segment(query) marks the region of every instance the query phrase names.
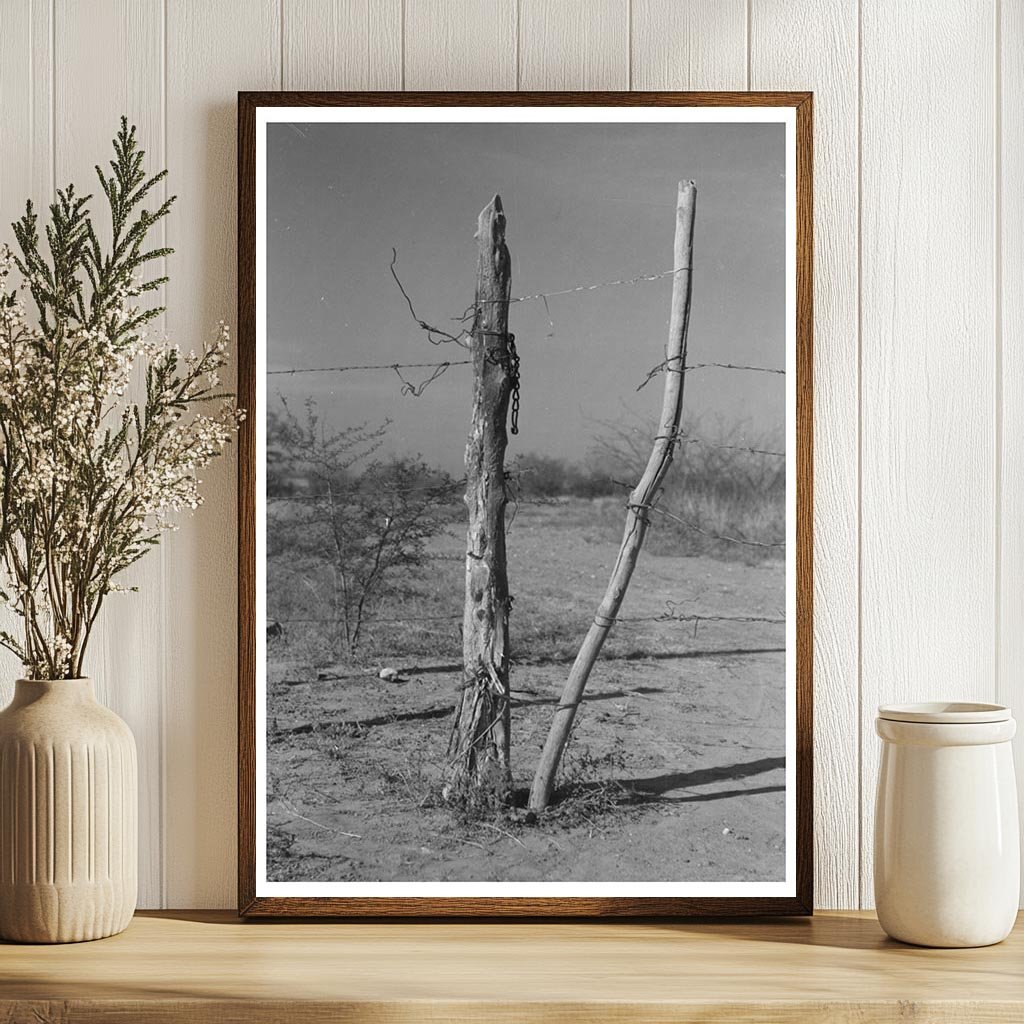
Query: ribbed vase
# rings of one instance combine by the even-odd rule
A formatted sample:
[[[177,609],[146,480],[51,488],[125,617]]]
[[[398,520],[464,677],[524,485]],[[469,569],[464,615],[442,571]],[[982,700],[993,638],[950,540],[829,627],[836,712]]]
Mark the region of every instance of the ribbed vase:
[[[96,701],[92,679],[47,681],[17,680],[13,702],[0,713],[0,939],[37,943],[75,942],[100,938],[121,932],[131,920],[137,897],[137,763],[135,743],[130,729],[119,717]]]

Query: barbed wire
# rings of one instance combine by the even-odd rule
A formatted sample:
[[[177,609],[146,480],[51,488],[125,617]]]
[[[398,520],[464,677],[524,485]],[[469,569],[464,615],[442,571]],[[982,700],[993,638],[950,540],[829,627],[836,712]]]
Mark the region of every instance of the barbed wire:
[[[705,528],[677,514],[665,509],[653,502],[649,503],[626,501],[626,508],[641,511],[653,511],[709,539],[719,541],[762,548],[785,548],[785,542],[765,542],[716,533]],[[613,479],[612,483],[632,492],[632,486],[626,482]]]
[[[593,291],[611,287],[631,286],[655,281],[670,277],[691,269],[689,266],[658,272],[641,273],[632,277],[576,286],[544,292],[540,292],[500,299],[486,300],[493,303],[506,302],[510,304],[534,301],[545,301],[550,298]],[[431,342],[435,344],[449,342],[462,343],[468,332],[456,336],[433,326],[421,319],[416,312],[409,296],[395,270],[397,262],[397,250],[392,246],[392,258],[390,269],[393,277],[407,303],[414,321],[423,329],[432,335],[438,335],[442,340]],[[465,322],[475,314],[475,308],[470,305],[456,321]]]
[[[679,614],[666,612],[655,616],[633,617],[628,617],[617,620],[626,623],[651,621],[656,622],[721,622],[744,623],[785,624],[787,620],[783,617],[759,616],[736,616],[697,614]]]
[[[449,343],[454,343],[466,348],[469,348],[468,336],[470,332],[464,331],[458,336],[439,328],[433,326],[419,317],[407,292],[398,276],[395,268],[397,263],[397,249],[393,247],[390,268],[391,274],[407,304],[412,318],[421,329],[425,331],[429,342],[434,345]],[[464,322],[470,317],[468,309],[459,320]]]
[[[742,545],[769,549],[785,547],[785,542],[765,542],[715,533],[707,530],[677,514],[665,509],[654,503],[645,503],[627,502],[627,507],[636,510],[648,510],[656,513],[710,539]]]
[[[305,374],[386,371],[391,371],[398,374],[403,383],[402,393],[419,396],[427,386],[453,366],[472,365],[472,359],[427,362],[364,364],[347,364],[323,366],[270,369],[266,371],[267,375],[286,375],[291,376]],[[686,373],[712,368],[758,372],[780,375],[784,375],[786,370],[753,365],[716,362],[697,363],[678,370],[667,365],[674,360],[665,360],[650,369],[643,382],[636,387],[637,392],[642,389],[664,370]],[[432,375],[424,381],[415,385],[405,379],[401,373],[402,369],[432,369]]]
[[[650,622],[663,623],[670,622],[693,623],[693,639],[697,638],[701,623],[716,623],[773,624],[784,625],[787,619],[778,617],[745,615],[735,616],[728,616],[716,614],[686,613],[678,613],[676,602],[666,600],[666,611],[656,616],[618,618],[618,622],[629,624],[639,622]]]
[[[755,365],[714,362],[697,363],[687,366],[676,366],[670,365],[681,361],[685,356],[673,356],[661,362],[650,369],[645,378],[636,388],[637,393],[641,390],[662,372],[672,372],[684,375],[688,373],[709,368],[715,368],[765,373],[779,375],[785,375],[786,370]]]
[[[397,374],[402,382],[402,394],[419,397],[430,384],[454,365],[471,365],[473,360],[451,360],[431,363],[404,363],[345,365],[267,370],[268,375],[289,375],[313,373],[391,370]],[[639,274],[632,277],[536,293],[488,301],[514,303],[542,301],[549,327],[548,337],[553,337],[554,324],[548,302],[549,298],[593,291],[611,287],[629,286],[663,279],[691,269],[687,266],[665,271]],[[419,316],[407,291],[397,273],[397,249],[393,247],[390,272],[408,308],[414,323],[425,332],[431,345],[454,343],[465,349],[470,348],[473,328],[465,329],[457,335],[431,324]],[[695,364],[676,371],[686,373],[709,368],[717,368],[783,374],[784,370],[773,368],[731,363],[707,362]],[[430,369],[434,371],[430,377],[418,383],[407,380],[400,372],[404,369]],[[672,359],[668,359],[649,370],[644,381],[637,388],[637,392],[664,370],[671,369]],[[476,319],[478,308],[472,304],[458,317],[451,318],[456,322],[464,323]]]
[[[329,372],[371,371],[397,371],[403,369],[434,368],[441,368],[446,369],[451,366],[460,365],[471,365],[473,360],[451,360],[439,362],[432,362],[368,364],[334,365],[330,366],[289,368],[267,370],[267,375],[290,375]]]
[[[410,395],[414,397],[420,397],[428,386],[446,372],[450,364],[441,363],[434,370],[431,375],[417,384],[407,379],[402,373],[400,367],[393,367],[402,384],[401,389],[401,395]]]
[[[690,269],[688,266],[661,272],[641,274],[631,278],[609,281],[546,292],[542,292],[509,298],[509,303],[514,303],[540,300],[572,294],[597,290],[603,288],[635,285],[641,283],[650,282],[669,277]]]
[[[691,437],[680,431],[672,434],[659,434],[655,436],[655,440],[672,440],[679,444],[696,445],[717,450],[721,450],[745,452],[757,455],[787,458],[787,453],[782,451],[763,449],[752,446],[737,445],[712,442],[702,438]]]

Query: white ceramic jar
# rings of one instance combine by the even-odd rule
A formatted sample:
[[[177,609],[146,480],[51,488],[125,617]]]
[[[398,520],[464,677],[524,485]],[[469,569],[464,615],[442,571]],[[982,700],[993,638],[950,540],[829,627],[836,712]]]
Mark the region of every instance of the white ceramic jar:
[[[938,947],[974,947],[999,942],[1009,934],[1016,917],[1019,895],[1019,844],[1017,800],[1011,744],[1017,726],[1007,707],[993,704],[959,703],[929,703],[880,706],[875,728],[883,741],[876,807],[874,875],[875,900],[880,925],[893,938],[918,945]]]

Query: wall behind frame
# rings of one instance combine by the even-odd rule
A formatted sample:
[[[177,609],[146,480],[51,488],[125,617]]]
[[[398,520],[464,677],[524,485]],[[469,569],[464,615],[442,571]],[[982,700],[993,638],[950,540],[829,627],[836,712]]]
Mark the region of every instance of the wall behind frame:
[[[189,347],[235,309],[235,93],[242,89],[638,89],[642,90],[809,89],[815,92],[816,563],[816,888],[819,907],[871,906],[872,793],[878,768],[873,716],[878,702],[946,697],[1024,704],[1024,255],[1024,6],[1019,0],[935,0],[927,5],[881,0],[0,0],[4,29],[0,36],[0,220],[10,223],[28,195],[45,204],[56,184],[88,182],[122,111],[137,123],[152,166],[168,166],[178,202],[163,231],[174,248],[163,329]],[[206,505],[130,574],[140,594],[110,601],[94,645],[93,670],[101,697],[130,722],[139,743],[141,779],[141,907],[231,907],[235,901],[235,467],[232,454],[206,473]],[[0,698],[7,702],[19,666],[0,663]]]

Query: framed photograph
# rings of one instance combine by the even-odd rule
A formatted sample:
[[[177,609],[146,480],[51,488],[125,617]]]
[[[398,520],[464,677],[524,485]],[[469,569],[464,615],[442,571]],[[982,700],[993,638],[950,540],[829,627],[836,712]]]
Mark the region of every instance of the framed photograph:
[[[239,402],[248,412],[239,443],[239,904],[243,915],[627,917],[812,913],[812,267],[811,94],[804,93],[244,93],[239,94]]]

